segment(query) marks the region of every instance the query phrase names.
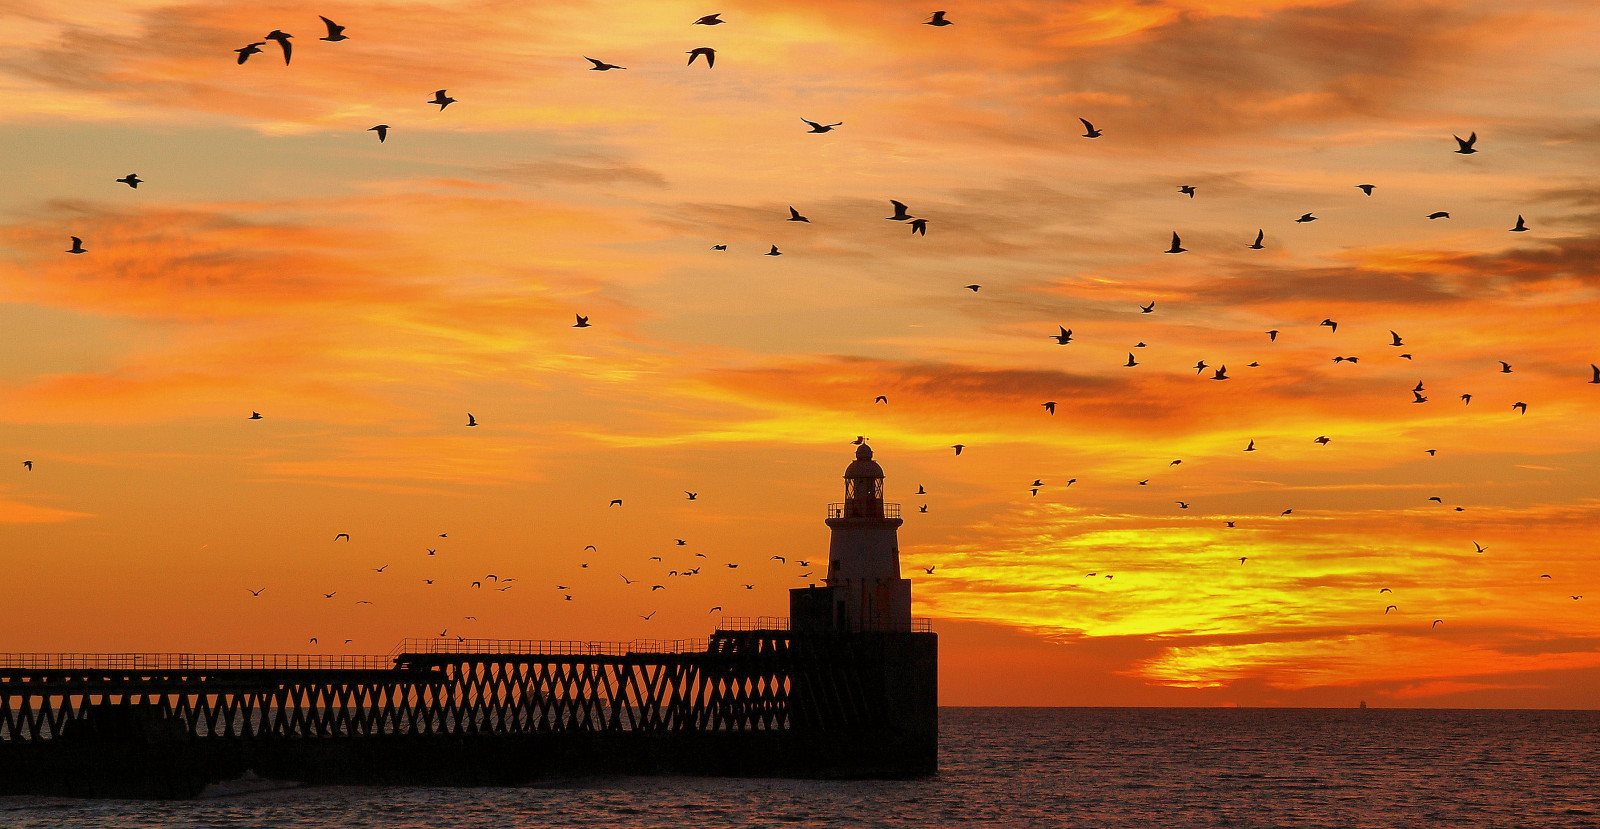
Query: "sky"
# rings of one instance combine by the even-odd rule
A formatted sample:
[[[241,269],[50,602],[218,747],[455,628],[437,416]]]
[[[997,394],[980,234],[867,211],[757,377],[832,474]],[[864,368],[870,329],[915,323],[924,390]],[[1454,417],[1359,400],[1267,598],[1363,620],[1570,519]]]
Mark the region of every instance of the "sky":
[[[617,640],[700,640],[723,618],[787,615],[787,589],[821,581],[829,537],[824,520],[861,434],[886,470],[887,499],[905,504],[901,565],[940,642],[944,705],[1269,705],[1600,708],[1600,456],[1597,315],[1600,310],[1599,10],[1589,1],[1003,0],[943,3],[949,27],[904,2],[333,2],[316,8],[285,3],[0,1],[0,158],[0,565],[0,650],[387,653],[407,637]],[[926,236],[890,219],[892,198],[926,221]],[[346,27],[347,41],[327,42],[320,14]],[[291,63],[265,33],[293,34]],[[594,72],[586,56],[627,68]]]

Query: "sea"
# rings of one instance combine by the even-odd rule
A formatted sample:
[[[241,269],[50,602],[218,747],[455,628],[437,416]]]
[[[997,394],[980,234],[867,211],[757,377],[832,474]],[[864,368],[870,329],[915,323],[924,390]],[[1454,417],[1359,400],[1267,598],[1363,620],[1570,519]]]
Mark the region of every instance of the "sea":
[[[572,778],[499,788],[309,786],[250,780],[219,784],[190,802],[0,797],[0,828],[165,829],[169,827],[368,827],[387,829],[481,827],[1051,827],[1375,827],[1600,827],[1600,711],[1351,709],[943,708],[939,773],[926,779],[882,781],[667,777]]]

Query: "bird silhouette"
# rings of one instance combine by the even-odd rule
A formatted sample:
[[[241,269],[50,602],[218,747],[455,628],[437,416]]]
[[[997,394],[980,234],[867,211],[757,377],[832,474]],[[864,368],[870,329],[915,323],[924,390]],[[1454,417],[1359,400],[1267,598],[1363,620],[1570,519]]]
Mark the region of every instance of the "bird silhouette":
[[[254,420],[258,420],[262,419],[262,415],[258,412],[252,411],[251,415],[246,419]]]
[[[74,254],[81,254],[86,252],[86,250],[83,246],[82,241],[79,237],[71,236],[72,247],[66,252]]]
[[[375,131],[381,143],[383,143],[386,139],[387,132],[390,127],[386,124],[380,124],[367,129],[370,131]]]
[[[348,39],[344,32],[347,27],[338,25],[328,18],[319,15],[319,17],[325,25],[327,30],[327,36],[320,38],[320,40],[332,42],[336,42]]]
[[[1246,448],[1242,451],[1256,451],[1253,439],[1251,439]]]
[[[1402,337],[1392,330],[1390,332],[1392,339],[1391,346],[1396,347],[1403,346]]]
[[[143,182],[135,173],[131,173],[122,178],[116,179],[117,182],[127,184],[130,188],[137,189],[138,185]]]
[[[686,540],[682,539],[675,539],[675,546],[686,546]]]
[[[720,13],[703,16],[694,21],[693,25],[706,25],[710,26],[719,25],[726,22],[720,19]]]
[[[727,251],[729,247],[725,244],[716,244],[711,247],[712,250],[717,251]]]
[[[1439,624],[1443,623],[1444,620],[1440,619],[1437,619],[1432,622],[1431,628],[1435,627]]]
[[[445,88],[436,91],[435,98],[427,103],[436,104],[442,112],[449,104],[456,102],[457,99],[447,96]]]
[[[1523,216],[1519,214],[1517,217],[1516,223],[1514,227],[1509,229],[1509,232],[1524,232],[1528,230],[1525,224]]]
[[[326,599],[330,599],[336,595],[337,591],[331,592],[323,594]]]
[[[1332,440],[1326,436],[1320,436],[1312,440],[1320,445],[1326,445]]]
[[[1215,380],[1225,380],[1229,379],[1226,374],[1226,369],[1225,365],[1221,365],[1216,370],[1213,377],[1210,379]]]
[[[963,287],[972,291],[975,293],[978,292],[982,285],[976,284],[970,284]]]
[[[919,513],[927,513],[928,505],[924,504],[919,507]]]
[[[1338,324],[1336,321],[1331,320],[1331,318],[1326,318],[1318,325],[1323,326],[1330,327],[1332,333],[1336,333]]]
[[[1194,198],[1196,190],[1194,186],[1188,185],[1180,185],[1178,188],[1181,194],[1186,194],[1190,199]]]
[[[282,50],[285,63],[286,66],[289,65],[292,52],[292,45],[289,41],[292,35],[283,32],[275,29],[264,38],[278,42]]]
[[[919,484],[918,489],[916,494],[926,494],[925,486]],[[807,566],[806,564],[801,566]]]
[[[646,621],[652,620],[651,619],[659,611],[653,611],[649,614],[645,615],[641,615],[640,618]]]
[[[1072,339],[1073,331],[1062,326],[1058,326],[1061,332],[1056,335],[1052,335],[1058,345],[1066,345],[1070,343]]]
[[[907,211],[907,206],[896,200],[890,200],[894,210],[894,214],[890,217],[884,217],[888,220],[899,221],[905,221],[913,218]]]
[[[1464,405],[1470,405],[1470,401],[1473,396],[1469,393],[1465,393],[1459,396],[1462,401],[1463,401]]]
[[[1443,211],[1437,211],[1430,214],[1426,217],[1431,220],[1443,218],[1450,218],[1450,213]]]
[[[874,398],[874,404],[887,404],[888,402],[886,395],[879,395]]]
[[[1171,246],[1164,253],[1177,254],[1187,251],[1181,245],[1181,241],[1178,233],[1173,231],[1172,235]]]
[[[928,25],[940,27],[944,26],[953,25],[952,21],[946,20],[946,11],[934,11],[929,20],[924,21],[924,25]]]
[[[927,224],[928,220],[923,218],[917,218],[910,221],[911,234],[926,236]]]
[[[476,427],[478,424],[473,414],[468,412],[468,421],[466,425],[468,427]]]
[[[378,573],[382,573],[386,570],[389,565],[387,564],[377,568],[371,568]]]
[[[620,69],[624,70],[628,67],[625,67],[599,60],[584,55],[584,59],[592,63],[590,71],[609,71],[615,69]]]
[[[1079,119],[1083,124],[1086,131],[1082,137],[1091,139],[1101,137],[1103,132],[1097,129],[1087,120],[1080,117]]]
[[[21,463],[27,471],[32,471],[34,463],[32,460],[25,460]]]
[[[1427,403],[1429,398],[1419,392],[1413,391],[1414,397],[1413,403],[1416,404]]]
[[[1507,362],[1503,361],[1498,361],[1501,366],[1501,373],[1512,373],[1512,367]]]
[[[576,321],[572,327],[577,328],[582,328],[591,327],[589,321],[589,317],[575,314],[575,319]]]
[[[777,256],[782,255],[776,245],[772,245],[770,251],[763,255],[772,256]]]
[[[687,65],[693,65],[697,57],[704,56],[708,69],[714,67],[715,53],[715,49],[708,47],[698,47],[687,52],[689,56]]]
[[[618,506],[623,505],[623,499],[613,499],[609,502],[608,506]]]
[[[1297,223],[1306,223],[1318,220],[1312,213],[1308,212],[1303,214],[1294,221]]]
[[[697,500],[698,494],[697,492],[685,491],[686,499],[692,501]]]
[[[1390,605],[1385,608],[1384,614],[1387,615],[1390,611],[1399,609],[1394,605]]]
[[[1478,152],[1473,146],[1478,138],[1474,130],[1465,141],[1458,136],[1452,136],[1458,144],[1458,149],[1453,152],[1460,154],[1470,154]]]
[[[335,541],[342,539],[349,541],[351,536],[347,533],[338,533],[334,538]]]
[[[1040,405],[1047,410],[1047,414],[1053,415],[1055,413],[1056,403],[1055,401],[1046,401]]]
[[[1476,542],[1473,542],[1474,547],[1476,553],[1481,553],[1486,552],[1486,548]]]
[[[790,206],[789,211],[790,215],[787,221],[809,223],[809,219],[799,214],[794,207]]]
[[[246,62],[251,55],[260,53],[262,51],[259,47],[265,45],[265,41],[248,44],[245,48],[235,49],[238,54],[237,64],[242,65]]]
[[[1188,509],[1190,505],[1186,502],[1182,501],[1174,501],[1181,509]]]
[[[802,121],[810,126],[809,133],[819,134],[828,132],[838,126],[841,126],[843,122],[839,122],[825,125],[807,119],[801,118]]]
[[[1592,378],[1588,383],[1591,384],[1600,384],[1600,365],[1591,364]]]
[[[1128,354],[1128,359],[1124,366],[1125,367],[1133,367],[1138,365],[1131,351]]]
[[[965,447],[963,444],[956,444],[952,446],[955,456],[959,456]]]
[[[1156,302],[1152,300],[1149,304],[1140,306],[1141,313],[1148,314],[1153,312]]]
[[[266,588],[256,589],[251,589],[247,588],[247,591],[251,593],[251,595],[258,598],[265,589]]]
[[[1258,234],[1254,241],[1251,245],[1247,246],[1252,249],[1263,249],[1264,229],[1258,229]]]
[[[1519,401],[1512,404],[1512,409],[1518,409],[1520,413],[1525,414],[1527,409],[1527,403]]]
[[[1359,184],[1355,186],[1364,192],[1365,195],[1370,196],[1375,186],[1371,184]]]
[[[1195,367],[1197,375],[1202,374],[1207,367],[1207,364],[1202,360],[1197,363]]]

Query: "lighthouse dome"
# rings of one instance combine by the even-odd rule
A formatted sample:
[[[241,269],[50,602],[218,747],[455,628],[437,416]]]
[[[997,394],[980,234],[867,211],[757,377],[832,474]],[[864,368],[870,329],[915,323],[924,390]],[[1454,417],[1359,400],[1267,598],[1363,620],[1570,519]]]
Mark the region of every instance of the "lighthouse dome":
[[[862,443],[856,451],[856,459],[850,463],[845,472],[843,478],[850,479],[875,478],[881,479],[885,476],[880,465],[873,460],[873,452],[867,444]]]

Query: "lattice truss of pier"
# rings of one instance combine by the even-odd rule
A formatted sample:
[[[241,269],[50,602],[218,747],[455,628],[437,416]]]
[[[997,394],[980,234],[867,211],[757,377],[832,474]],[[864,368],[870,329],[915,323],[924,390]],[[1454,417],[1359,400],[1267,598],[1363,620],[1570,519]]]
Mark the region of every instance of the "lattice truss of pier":
[[[338,657],[151,654],[0,654],[0,742],[44,742],[79,732],[102,735],[119,720],[108,712],[146,711],[143,729],[153,722],[179,736],[238,738],[580,732],[780,731],[794,729],[871,729],[882,716],[870,672],[858,671],[849,647],[814,648],[784,630],[718,630],[709,641],[660,643],[562,643],[495,640],[407,640],[388,657]]]

